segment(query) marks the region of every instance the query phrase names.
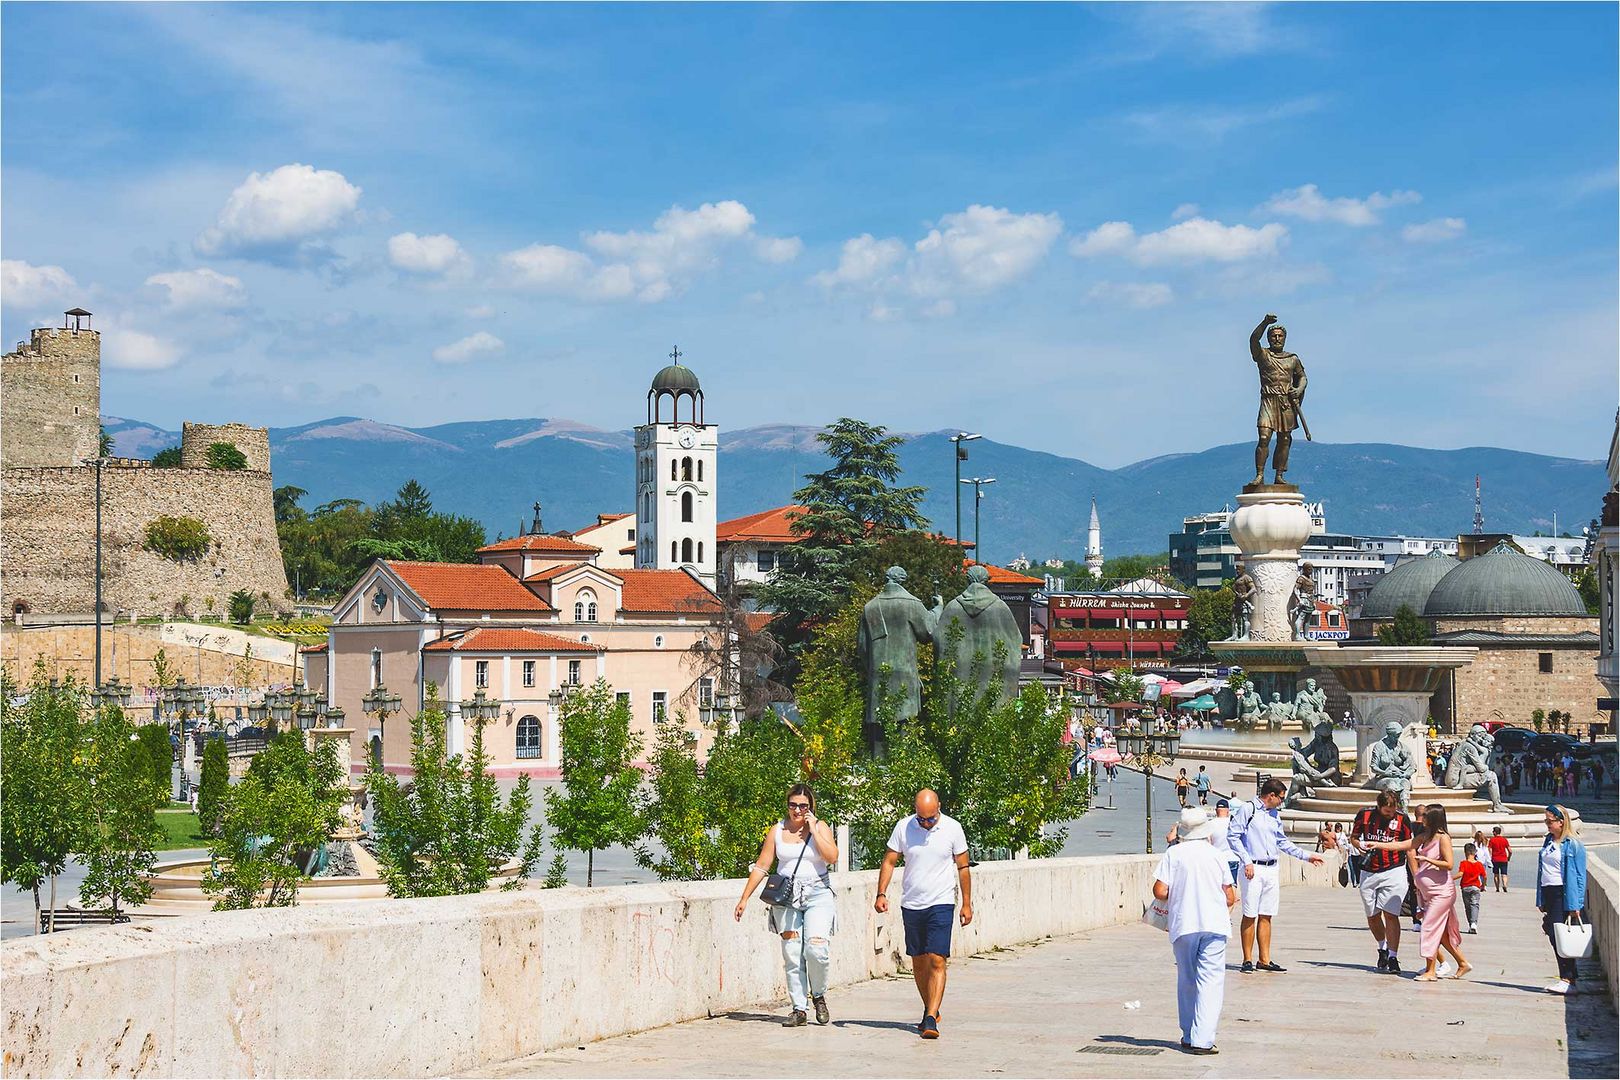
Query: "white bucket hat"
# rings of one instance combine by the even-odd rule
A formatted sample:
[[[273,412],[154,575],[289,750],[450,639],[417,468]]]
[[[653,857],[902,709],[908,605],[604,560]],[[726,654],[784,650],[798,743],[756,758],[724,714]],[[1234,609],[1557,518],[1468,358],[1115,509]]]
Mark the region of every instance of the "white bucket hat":
[[[1180,840],[1185,841],[1207,839],[1214,830],[1214,825],[1206,810],[1198,807],[1189,807],[1181,812],[1178,824],[1177,835]]]

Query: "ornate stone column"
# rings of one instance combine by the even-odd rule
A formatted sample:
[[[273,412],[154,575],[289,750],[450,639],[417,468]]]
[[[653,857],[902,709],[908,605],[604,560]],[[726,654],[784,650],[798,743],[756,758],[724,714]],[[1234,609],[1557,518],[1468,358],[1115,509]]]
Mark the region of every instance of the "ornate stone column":
[[[1255,582],[1254,609],[1250,632],[1250,641],[1278,643],[1293,640],[1288,604],[1299,572],[1299,549],[1311,536],[1312,519],[1299,490],[1292,485],[1250,485],[1238,496],[1239,508],[1231,518],[1230,531],[1234,541],[1244,554],[1246,569]]]

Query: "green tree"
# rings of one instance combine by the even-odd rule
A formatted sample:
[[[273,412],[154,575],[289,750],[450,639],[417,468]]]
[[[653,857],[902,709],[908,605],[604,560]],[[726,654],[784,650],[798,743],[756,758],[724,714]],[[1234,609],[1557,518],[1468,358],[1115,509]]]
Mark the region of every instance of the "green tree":
[[[231,471],[239,471],[247,468],[247,456],[233,443],[225,441],[210,443],[206,451],[205,460],[208,468],[216,470]]]
[[[608,683],[602,679],[569,695],[562,706],[560,722],[562,788],[546,790],[547,818],[558,847],[587,853],[587,886],[594,882],[594,851],[616,844],[631,846],[638,842],[640,818],[635,801],[642,774],[634,763],[642,752],[641,738],[632,732],[629,706],[617,699]]]
[[[1587,566],[1577,570],[1572,579],[1582,599],[1588,615],[1595,616],[1600,615],[1601,594],[1600,583],[1594,568]]]
[[[278,526],[296,520],[305,520],[307,516],[299,505],[300,500],[309,493],[305,489],[292,485],[284,485],[275,488],[272,493],[275,520]]]
[[[802,647],[813,624],[834,615],[847,601],[856,583],[869,575],[870,552],[890,535],[925,528],[928,523],[919,510],[924,488],[894,486],[901,472],[897,451],[904,439],[889,435],[883,427],[844,417],[816,436],[833,462],[827,470],[806,475],[806,484],[794,493],[794,500],[804,508],[790,524],[797,539],[781,553],[776,571],[759,593],[764,607],[780,613],[776,622],[790,648]]]
[[[1410,646],[1427,645],[1430,639],[1427,625],[1421,617],[1411,606],[1403,604],[1397,610],[1391,623],[1378,629],[1377,634],[1380,644],[1388,646]]]
[[[1113,582],[1125,582],[1147,576],[1156,576],[1155,572],[1163,570],[1169,563],[1168,551],[1156,554],[1129,554],[1106,559],[1102,569],[1102,579]]]
[[[716,876],[717,852],[712,832],[711,804],[705,795],[702,770],[697,762],[694,744],[685,731],[671,724],[660,725],[649,761],[649,784],[638,805],[644,824],[634,850],[638,864],[654,871],[664,880],[701,880]],[[655,855],[647,839],[655,840],[659,853]]]
[[[112,456],[114,447],[114,438],[103,425],[99,430],[98,445],[98,456],[102,458],[108,458]]]
[[[152,467],[159,468],[179,468],[182,463],[181,448],[177,446],[172,446],[159,451],[151,459]]]
[[[1145,690],[1145,683],[1131,668],[1122,666],[1114,670],[1111,682],[1111,701],[1141,701]]]
[[[51,683],[42,660],[35,668],[26,701],[15,703],[19,689],[6,670],[0,668],[0,863],[5,881],[32,892],[37,913],[42,882],[50,882],[50,911],[56,908],[56,880],[79,845],[83,826],[83,792],[76,760],[81,737],[83,688],[71,679],[64,686]]]
[[[218,835],[225,801],[230,789],[228,753],[223,740],[218,738],[206,738],[204,742],[197,797],[197,810],[201,831],[206,835]]]
[[[899,565],[908,572],[906,588],[932,607],[936,597],[949,599],[959,595],[968,585],[961,549],[949,540],[920,530],[909,530],[886,535],[870,550],[860,565],[859,583],[870,586],[873,592],[882,588],[888,567]]]
[[[224,797],[218,836],[210,845],[211,866],[203,881],[203,889],[215,899],[215,910],[293,905],[311,858],[340,822],[339,812],[348,795],[346,777],[334,742],[322,739],[311,753],[301,732],[288,732],[276,737],[256,756],[246,775]]]
[[[165,649],[160,646],[154,654],[152,662],[153,668],[152,678],[154,683],[160,688],[167,688],[175,683],[177,675],[167,657]]]
[[[245,625],[252,622],[254,615],[257,599],[251,591],[244,589],[239,589],[231,593],[228,599],[229,616],[232,622]]]
[[[384,540],[368,536],[356,539],[353,543],[354,550],[366,563],[378,559],[401,561],[420,561],[437,562],[446,561],[437,547],[430,541],[412,538]]]
[[[1179,635],[1177,645],[1177,656],[1186,659],[1202,659],[1211,655],[1209,648],[1211,642],[1225,640],[1233,633],[1232,614],[1234,595],[1229,583],[1223,583],[1220,588],[1194,590],[1188,603],[1187,626]]]
[[[378,860],[391,895],[405,897],[450,895],[481,892],[504,866],[516,859],[520,872],[502,887],[517,889],[540,861],[543,843],[541,831],[534,827],[525,839],[524,829],[534,801],[528,778],[521,776],[504,806],[489,765],[482,724],[474,724],[469,753],[446,756],[446,718],[435,687],[430,683],[425,707],[412,721],[412,781],[404,786],[373,758],[364,783],[373,802],[373,826]]]
[[[139,743],[148,760],[154,784],[162,794],[162,802],[167,803],[173,787],[173,750],[168,726],[161,723],[148,723],[137,726],[136,731]]]
[[[718,733],[704,767],[703,797],[712,836],[712,877],[740,877],[757,856],[767,829],[784,815],[783,802],[788,785],[805,778],[800,755],[800,740],[770,711],[759,717],[743,719],[735,729]],[[829,815],[828,820],[838,820],[835,812],[818,798],[818,813]]]
[[[1538,733],[1542,732],[1545,725],[1547,714],[1545,710],[1541,708],[1535,708],[1531,714],[1531,718],[1533,730]]]
[[[156,807],[168,799],[167,782],[159,787],[154,781],[151,759],[137,737],[134,726],[118,706],[104,705],[93,713],[80,748],[84,786],[84,834],[79,853],[87,869],[80,890],[80,901],[88,907],[104,902],[116,912],[123,905],[141,905],[151,896],[152,886],[149,876],[156,861],[155,847],[162,835],[155,818]]]

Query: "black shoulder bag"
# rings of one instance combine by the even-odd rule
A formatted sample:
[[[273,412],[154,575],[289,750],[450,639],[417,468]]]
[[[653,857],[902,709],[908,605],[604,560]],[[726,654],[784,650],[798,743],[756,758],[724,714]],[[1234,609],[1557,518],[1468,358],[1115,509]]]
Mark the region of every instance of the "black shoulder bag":
[[[811,833],[806,839],[800,854],[793,867],[793,874],[787,875],[776,873],[768,875],[759,895],[762,901],[773,906],[791,906],[794,899],[794,880],[798,868],[810,843],[814,840],[813,827]]]

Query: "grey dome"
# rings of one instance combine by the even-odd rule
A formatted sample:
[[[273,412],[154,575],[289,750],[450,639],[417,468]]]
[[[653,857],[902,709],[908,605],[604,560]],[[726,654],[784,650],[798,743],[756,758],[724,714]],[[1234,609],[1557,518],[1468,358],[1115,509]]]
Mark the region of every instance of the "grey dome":
[[[1461,564],[1458,559],[1435,549],[1425,556],[1402,563],[1380,577],[1369,591],[1359,617],[1367,619],[1392,619],[1403,604],[1419,615],[1424,613],[1435,585]]]
[[[1433,588],[1423,614],[1429,617],[1510,615],[1547,616],[1584,616],[1588,613],[1577,589],[1563,574],[1546,562],[1520,553],[1504,541],[1487,553],[1463,561]]]
[[[654,377],[650,388],[652,392],[678,392],[682,391],[701,392],[701,386],[695,373],[689,368],[680,364],[671,364],[660,370]]]

